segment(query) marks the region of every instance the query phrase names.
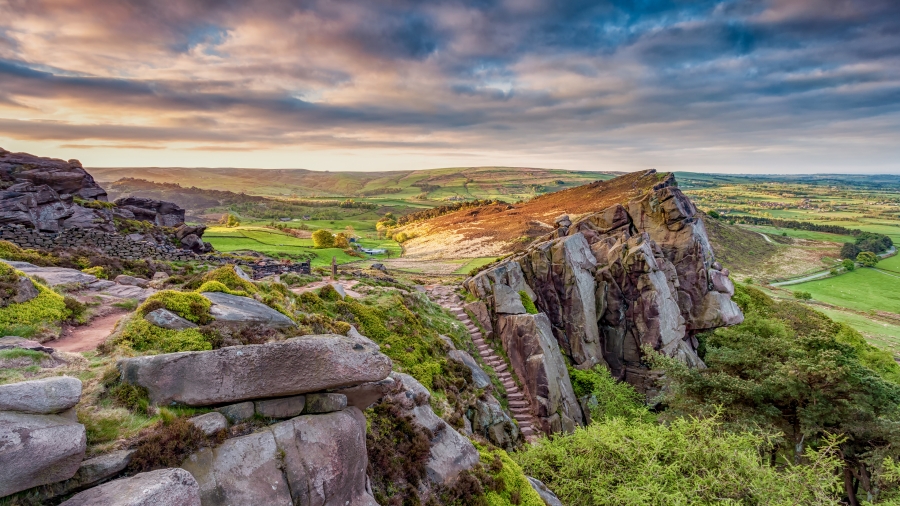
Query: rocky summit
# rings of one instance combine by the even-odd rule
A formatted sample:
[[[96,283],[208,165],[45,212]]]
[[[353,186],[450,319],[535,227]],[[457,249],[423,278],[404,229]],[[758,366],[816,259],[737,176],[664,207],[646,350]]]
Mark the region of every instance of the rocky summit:
[[[743,322],[743,315],[731,298],[735,290],[728,273],[715,259],[704,226],[693,203],[679,190],[673,175],[661,175],[652,170],[632,177],[627,200],[573,219],[564,214],[555,220],[556,229],[532,243],[527,249],[465,281],[466,288],[486,305],[474,312],[482,315],[483,325],[494,330],[526,388],[535,415],[546,433],[572,429],[586,420],[575,397],[560,353],[581,370],[603,364],[616,378],[626,380],[645,393],[654,390],[653,375],[643,361],[645,347],[661,352],[694,367],[705,367],[697,352],[696,333]]]

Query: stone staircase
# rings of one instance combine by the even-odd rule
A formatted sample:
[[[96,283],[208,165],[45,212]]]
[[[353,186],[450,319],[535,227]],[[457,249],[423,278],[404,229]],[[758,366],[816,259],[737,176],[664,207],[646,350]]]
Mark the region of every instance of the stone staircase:
[[[514,381],[506,363],[485,341],[484,337],[465,311],[460,305],[460,298],[447,287],[438,286],[428,291],[433,300],[451,312],[458,320],[464,324],[479,354],[486,364],[492,367],[506,390],[509,410],[510,413],[517,422],[522,433],[527,441],[532,442],[536,440],[538,435],[534,425],[529,403],[525,395]]]

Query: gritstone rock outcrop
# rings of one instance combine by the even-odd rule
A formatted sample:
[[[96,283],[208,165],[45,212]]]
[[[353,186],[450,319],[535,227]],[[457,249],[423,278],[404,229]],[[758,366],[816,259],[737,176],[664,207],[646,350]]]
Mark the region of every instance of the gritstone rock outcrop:
[[[584,421],[556,346],[577,368],[587,369],[597,365],[607,366],[615,378],[628,381],[645,393],[653,389],[651,373],[643,363],[643,346],[677,358],[692,367],[706,367],[696,353],[698,332],[742,322],[743,315],[731,299],[734,288],[725,270],[716,262],[703,225],[692,202],[677,188],[674,177],[650,171],[643,174],[624,176],[633,182],[621,202],[575,220],[563,215],[556,219],[557,230],[535,241],[529,248],[465,281],[468,290],[486,303],[495,334],[510,357],[511,365],[524,384],[534,412],[545,431],[568,430]],[[541,314],[528,315],[520,298],[529,297]]]

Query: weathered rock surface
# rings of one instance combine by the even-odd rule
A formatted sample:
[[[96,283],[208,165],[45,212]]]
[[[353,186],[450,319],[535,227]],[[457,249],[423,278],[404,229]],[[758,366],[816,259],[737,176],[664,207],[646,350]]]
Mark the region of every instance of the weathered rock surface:
[[[18,348],[35,351],[38,351],[51,354],[55,351],[54,348],[48,347],[38,342],[15,336],[8,336],[0,338],[0,350],[7,349]]]
[[[125,381],[147,388],[153,402],[160,405],[176,402],[194,406],[212,405],[256,399],[304,394],[382,380],[390,374],[391,360],[376,349],[369,340],[330,334],[306,336],[258,345],[234,346],[211,351],[174,353],[131,358],[120,361],[118,366]]]
[[[535,490],[544,502],[546,506],[563,506],[562,502],[559,499],[544,483],[534,478],[526,476],[533,489]]]
[[[120,450],[83,461],[74,476],[67,480],[46,485],[35,489],[33,493],[42,499],[50,499],[80,491],[100,483],[122,472],[130,462],[135,450]]]
[[[216,411],[224,416],[230,423],[238,423],[249,419],[253,417],[255,413],[255,407],[253,402],[247,401],[216,408]]]
[[[212,251],[213,249],[210,243],[202,241],[202,236],[206,229],[205,225],[193,226],[183,225],[176,230],[175,234],[182,246],[197,253],[206,253]]]
[[[306,415],[273,425],[260,432],[228,440],[217,448],[205,448],[191,455],[183,464],[184,468],[197,478],[200,488],[203,505],[250,504],[281,505],[330,505],[375,506],[374,500],[366,491],[366,477],[365,418],[358,409],[349,409],[324,415]]]
[[[347,406],[353,406],[361,410],[365,410],[382,399],[385,395],[393,389],[395,381],[390,376],[380,381],[364,383],[359,385],[338,389],[336,392],[347,396]]]
[[[27,262],[0,260],[29,276],[36,276],[45,281],[49,286],[68,285],[77,285],[86,286],[97,281],[97,277],[80,271],[75,269],[56,267],[40,267]]]
[[[339,411],[347,407],[347,399],[345,395],[336,393],[318,393],[314,394],[310,394],[305,397],[305,403],[304,414],[321,414]]]
[[[474,407],[469,410],[468,416],[471,422],[471,430],[485,437],[495,445],[509,451],[516,449],[520,439],[520,431],[517,425],[503,410],[498,400],[489,394],[483,399],[477,400]]]
[[[12,411],[36,414],[50,414],[59,413],[75,406],[80,399],[82,391],[82,382],[76,378],[62,376],[50,378],[0,385],[0,411]]]
[[[120,208],[131,212],[137,220],[146,221],[151,222],[158,226],[169,227],[178,227],[184,223],[185,211],[174,203],[145,198],[133,197],[117,198],[115,204]]]
[[[19,276],[15,289],[16,293],[11,302],[20,304],[27,302],[35,298],[39,295],[39,291],[34,284],[31,279],[25,276]]]
[[[472,374],[473,385],[477,388],[484,389],[491,385],[491,379],[478,364],[470,354],[462,350],[452,350],[447,353],[448,358],[461,363],[469,368]]]
[[[201,502],[198,484],[192,475],[183,469],[169,468],[118,479],[77,494],[61,504],[67,506],[200,506]]]
[[[0,475],[0,497],[8,495],[34,487],[68,479],[76,473],[83,459],[86,447],[86,435],[84,426],[68,418],[57,415],[40,415],[0,411],[0,461],[2,468]]]
[[[543,314],[505,315],[498,318],[497,333],[508,354],[511,366],[522,382],[523,389],[530,402],[532,413],[538,419],[541,429],[548,434],[562,431],[571,432],[577,425],[584,425],[583,414],[574,393],[563,356],[553,334],[549,319]]]
[[[599,365],[607,366],[616,378],[628,381],[645,392],[649,384],[641,349],[645,345],[694,366],[704,367],[696,351],[695,334],[713,328],[740,323],[744,317],[730,298],[734,290],[725,270],[716,262],[703,225],[692,202],[676,187],[674,177],[649,171],[642,175],[623,176],[627,189],[613,182],[601,184],[624,193],[602,198],[608,207],[575,220],[560,215],[555,232],[535,241],[527,250],[466,280],[465,287],[485,303],[496,334],[520,334],[509,325],[533,325],[527,320],[512,320],[505,316],[519,314],[511,294],[524,289],[547,318],[558,348],[578,367],[584,369]],[[536,384],[534,380],[515,370],[524,383]],[[501,319],[507,323],[503,333],[497,328]],[[508,337],[503,343],[521,347]]]
[[[283,419],[298,416],[303,413],[306,403],[306,396],[295,396],[258,401],[254,402],[256,414],[269,418]],[[344,405],[341,409],[347,405],[344,401]]]
[[[480,460],[479,454],[470,441],[435,414],[429,404],[430,394],[426,388],[409,375],[394,372],[390,375],[397,383],[395,391],[390,397],[390,401],[402,407],[412,418],[415,424],[428,430],[432,435],[429,461],[426,465],[426,473],[430,482],[437,484],[451,484],[461,472],[473,468]]]
[[[482,301],[476,301],[463,305],[464,309],[470,311],[475,317],[477,321],[487,334],[485,337],[489,337],[493,335],[493,325],[490,313],[486,304]]]
[[[142,278],[132,276],[124,275],[120,275],[115,278],[115,283],[122,285],[137,286],[143,288],[147,288],[149,285],[149,280]]]
[[[228,428],[228,420],[221,412],[210,412],[190,418],[188,421],[202,431],[205,435],[209,436]]]
[[[24,153],[13,153],[0,149],[0,194],[0,224],[14,224],[49,232],[56,232],[70,228],[94,228],[114,232],[110,210],[83,207],[74,203],[74,197],[89,201],[95,200],[106,201],[108,195],[83,168],[77,160],[67,161],[38,157]]]
[[[143,288],[136,286],[114,284],[102,290],[103,293],[119,298],[128,299],[134,299],[139,301],[143,301],[158,291],[152,288]]]
[[[215,319],[219,321],[262,324],[274,328],[290,328],[296,325],[290,318],[266,305],[251,298],[218,292],[205,292],[201,294],[213,302],[210,312]]]
[[[179,316],[174,313],[163,308],[159,308],[146,314],[144,317],[147,321],[156,326],[167,329],[176,330],[180,330],[199,327],[198,325],[186,319]]]

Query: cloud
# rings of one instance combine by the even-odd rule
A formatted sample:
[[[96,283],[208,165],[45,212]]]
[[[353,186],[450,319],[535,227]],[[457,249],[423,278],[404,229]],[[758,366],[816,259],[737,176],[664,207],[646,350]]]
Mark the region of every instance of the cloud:
[[[253,154],[279,153],[278,165],[315,150],[317,168],[330,168],[327,154],[351,149],[381,158],[416,153],[416,164],[431,157],[437,166],[448,153],[481,153],[498,161],[532,155],[552,163],[555,158],[574,168],[595,168],[598,158],[617,165],[604,169],[636,169],[642,164],[691,163],[673,153],[727,153],[718,159],[746,171],[796,167],[798,157],[844,163],[842,157],[828,157],[869,138],[859,163],[884,169],[884,159],[896,158],[900,118],[900,5],[894,0],[834,3],[827,0],[650,0],[646,1],[454,0],[415,2],[410,0],[225,2],[205,0],[163,3],[134,0],[100,4],[83,0],[9,0],[0,3],[0,137],[40,146],[115,152],[125,161],[129,150],[208,152],[211,165],[225,165],[226,152]]]

